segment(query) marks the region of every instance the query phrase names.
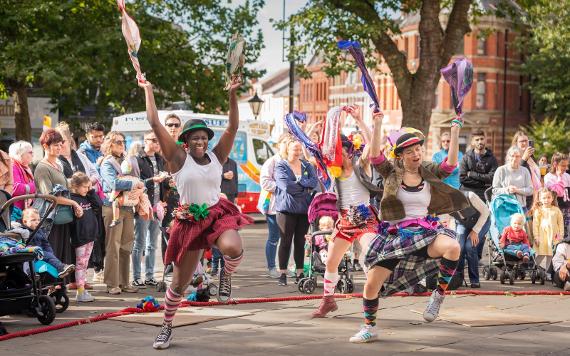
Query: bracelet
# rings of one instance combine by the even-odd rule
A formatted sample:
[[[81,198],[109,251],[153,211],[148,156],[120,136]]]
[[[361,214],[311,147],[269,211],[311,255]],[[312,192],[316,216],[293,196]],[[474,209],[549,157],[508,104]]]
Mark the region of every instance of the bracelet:
[[[451,123],[451,127],[459,126],[457,127],[462,128],[464,124],[464,121],[462,117],[458,116],[452,120]]]

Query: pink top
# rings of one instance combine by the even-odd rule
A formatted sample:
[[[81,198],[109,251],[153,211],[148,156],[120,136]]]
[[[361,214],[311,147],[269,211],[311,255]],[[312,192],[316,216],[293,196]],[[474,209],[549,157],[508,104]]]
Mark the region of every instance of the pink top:
[[[13,178],[14,180],[13,197],[19,196],[27,194],[32,194],[36,193],[36,189],[33,175],[30,168],[22,166],[17,160],[13,160]],[[24,201],[18,201],[13,205],[23,210],[26,206]]]
[[[559,198],[563,198],[566,203],[570,200],[566,187],[570,187],[570,174],[564,172],[560,177],[552,173],[548,173],[544,179],[545,187],[555,192]]]

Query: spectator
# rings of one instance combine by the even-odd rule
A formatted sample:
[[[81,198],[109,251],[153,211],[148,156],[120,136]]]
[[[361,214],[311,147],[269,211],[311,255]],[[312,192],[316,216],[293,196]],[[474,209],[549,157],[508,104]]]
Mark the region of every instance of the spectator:
[[[4,190],[10,194],[12,194],[13,190],[13,174],[12,161],[9,155],[5,151],[0,150],[0,190]]]
[[[540,158],[538,163],[540,171],[542,181],[544,181],[544,178],[550,169],[550,164],[549,164],[547,155],[542,155]]]
[[[165,121],[165,126],[167,131],[172,138],[176,141],[178,141],[178,138],[182,130],[181,127],[181,119],[175,114],[170,114],[166,116]]]
[[[14,183],[12,197],[36,193],[36,188],[32,171],[30,165],[33,159],[33,149],[31,144],[26,141],[18,141],[10,145],[9,150],[9,154],[12,160],[13,172],[13,181]],[[21,217],[22,211],[30,206],[31,206],[31,200],[29,201],[19,201],[14,204],[14,211],[13,216]]]
[[[501,194],[510,194],[515,196],[521,206],[524,208],[525,212],[528,211],[526,204],[526,197],[533,195],[533,189],[530,172],[521,166],[521,162],[522,156],[520,150],[516,147],[511,147],[507,152],[505,160],[506,164],[497,169],[493,178],[493,195],[495,196]]]
[[[570,237],[566,237],[562,242],[557,245],[555,254],[552,260],[552,264],[554,272],[554,282],[557,287],[561,288],[565,291],[570,291],[570,276],[569,272],[570,268]]]
[[[129,270],[134,238],[134,213],[132,207],[121,207],[120,216],[120,224],[112,228],[109,227],[113,218],[113,213],[110,200],[113,191],[126,191],[143,188],[144,184],[140,181],[135,187],[131,181],[121,180],[122,171],[120,165],[125,155],[125,138],[123,134],[112,130],[104,137],[107,143],[100,169],[104,191],[106,196],[103,202],[103,216],[106,240],[105,257],[104,282],[107,286],[107,293],[116,295],[122,292],[133,293],[139,290],[131,286],[129,282]]]
[[[35,185],[38,193],[43,194],[51,194],[55,185],[60,185],[68,190],[68,183],[63,171],[63,166],[58,157],[61,153],[64,139],[59,132],[54,129],[48,129],[41,134],[40,141],[45,153],[44,157],[38,164],[34,172]],[[54,224],[49,234],[48,239],[56,257],[66,264],[75,264],[75,256],[69,240],[70,232],[70,224],[66,224],[58,225]],[[73,207],[76,216],[79,217],[83,214],[81,206],[72,200],[61,197],[58,200],[58,204],[69,205]]]
[[[105,129],[103,125],[97,122],[93,122],[88,125],[86,131],[86,136],[87,140],[82,143],[78,151],[86,155],[89,160],[94,164],[98,165],[100,164],[100,160],[103,156],[103,153],[101,151],[101,147],[104,141],[105,133]]]
[[[477,131],[472,134],[471,149],[467,151],[460,163],[460,181],[462,190],[475,192],[485,202],[484,193],[491,185],[495,171],[498,166],[497,160],[491,151],[485,147],[486,141],[485,133],[482,131]]]
[[[537,193],[542,187],[540,168],[534,160],[532,155],[533,155],[535,150],[534,147],[530,146],[530,142],[528,136],[522,131],[517,131],[514,136],[512,142],[512,147],[516,147],[520,150],[522,157],[521,166],[529,170],[531,178],[534,193]],[[532,195],[526,198],[526,206],[529,211],[536,197]]]
[[[440,138],[441,146],[441,150],[433,154],[432,159],[435,163],[439,164],[447,158],[449,149],[450,141],[450,134],[451,133],[447,132],[442,133]],[[452,173],[452,174],[443,180],[444,183],[447,184],[456,189],[459,189],[460,185],[459,176],[459,167],[456,167]],[[458,158],[460,162],[463,157],[463,153],[459,152]]]
[[[148,197],[153,208],[154,213],[150,220],[145,219],[140,216],[135,217],[135,240],[132,254],[133,272],[133,284],[135,287],[156,286],[158,282],[154,278],[154,273],[156,249],[157,238],[160,233],[160,221],[157,216],[156,211],[165,199],[162,183],[167,177],[164,172],[164,162],[162,157],[157,153],[161,150],[154,131],[147,131],[144,136],[144,148],[136,158],[138,167],[140,171],[140,178],[144,183],[146,187]],[[141,268],[143,252],[145,257],[145,281],[141,280]]]
[[[275,260],[280,236],[276,218],[275,201],[275,191],[276,187],[275,174],[275,167],[277,163],[287,157],[287,146],[292,137],[287,133],[281,135],[278,141],[278,153],[265,161],[261,169],[260,178],[260,184],[262,189],[257,206],[258,210],[265,215],[268,227],[268,237],[265,249],[266,259],[269,277],[278,279],[280,275],[276,268]]]
[[[276,186],[275,191],[277,218],[277,223],[279,227],[281,242],[279,248],[279,265],[281,274],[279,278],[279,285],[287,285],[287,266],[291,250],[292,243],[294,243],[294,256],[297,273],[297,281],[303,277],[304,259],[304,241],[309,225],[307,213],[312,198],[311,192],[317,185],[317,179],[315,170],[309,162],[301,159],[302,153],[301,144],[297,141],[289,141],[287,148],[287,158],[277,163],[275,169],[275,176]]]
[[[465,260],[467,260],[467,264],[470,283],[471,288],[480,288],[479,270],[480,250],[482,250],[486,237],[486,235],[490,228],[489,209],[476,193],[468,191],[464,193],[468,200],[470,205],[467,209],[451,214],[456,220],[456,231],[461,249],[461,254],[458,265],[456,277],[458,281],[463,281],[464,267]]]
[[[550,171],[544,178],[545,187],[555,192],[556,193],[558,206],[562,212],[564,221],[564,226],[565,236],[570,236],[569,232],[570,222],[570,174],[567,173],[569,162],[568,155],[560,153],[555,153],[552,158]]]

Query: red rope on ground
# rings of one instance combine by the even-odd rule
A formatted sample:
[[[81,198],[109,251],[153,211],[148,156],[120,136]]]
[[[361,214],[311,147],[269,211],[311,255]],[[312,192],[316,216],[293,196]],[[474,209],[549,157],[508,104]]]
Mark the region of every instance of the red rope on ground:
[[[129,307],[116,312],[103,313],[92,317],[67,322],[55,325],[51,325],[32,329],[19,331],[0,336],[0,341],[3,341],[18,337],[23,337],[79,325],[97,322],[120,316],[138,313],[143,313],[142,309]],[[215,301],[209,302],[195,302],[183,301],[180,307],[193,306],[201,307],[210,306],[229,305],[263,303],[314,300],[321,299],[323,295],[300,295],[296,296],[263,298],[250,298],[237,300],[233,300],[228,303],[223,303]],[[544,295],[548,296],[561,295],[570,295],[570,292],[545,290],[529,291],[491,291],[471,290],[447,291],[446,295],[464,295],[487,296],[531,296]],[[391,296],[409,297],[412,296],[430,296],[431,292],[413,294],[409,294],[401,292]],[[352,294],[340,295],[336,294],[335,298],[340,299],[361,298],[363,294]],[[162,304],[158,311],[163,310]]]

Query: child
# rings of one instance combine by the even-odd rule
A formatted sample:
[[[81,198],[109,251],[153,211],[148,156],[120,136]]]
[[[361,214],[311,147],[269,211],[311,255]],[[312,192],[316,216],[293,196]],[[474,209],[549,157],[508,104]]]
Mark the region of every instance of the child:
[[[555,254],[552,260],[552,264],[554,272],[554,282],[557,287],[562,288],[566,291],[570,291],[570,272],[569,274],[570,266],[570,237],[566,237],[557,245]]]
[[[78,203],[82,208],[84,213],[81,218],[75,218],[71,228],[71,244],[75,248],[76,260],[75,280],[77,287],[76,302],[91,302],[95,300],[85,288],[86,273],[88,264],[93,248],[94,243],[101,234],[101,227],[99,223],[99,214],[101,214],[102,202],[96,193],[91,187],[90,178],[85,174],[81,172],[75,172],[70,180],[71,194],[71,199]]]
[[[535,204],[533,216],[533,230],[534,242],[537,253],[537,264],[547,270],[551,263],[553,252],[552,246],[558,243],[564,235],[564,224],[562,212],[557,206],[554,193],[546,188],[543,188],[538,191],[538,200]]]
[[[332,217],[328,216],[322,216],[319,220],[319,231],[326,231],[331,232],[327,235],[320,235],[315,237],[315,243],[316,243],[320,258],[323,264],[326,265],[328,254],[327,248],[329,243],[332,239],[332,232],[334,228],[334,221]],[[310,242],[310,235],[306,235],[308,236]]]
[[[29,242],[29,245],[41,247],[44,255],[43,260],[55,267],[58,272],[58,277],[63,278],[75,270],[75,266],[72,264],[64,264],[55,256],[48,239],[48,233],[44,228],[40,228]],[[22,214],[22,222],[24,227],[31,231],[35,230],[41,221],[39,213],[37,209],[31,207],[24,210]]]
[[[525,217],[523,214],[518,213],[511,216],[511,225],[505,228],[500,240],[500,246],[505,252],[513,255],[519,258],[522,258],[524,263],[528,262],[530,258],[530,245],[527,233],[524,231]]]

